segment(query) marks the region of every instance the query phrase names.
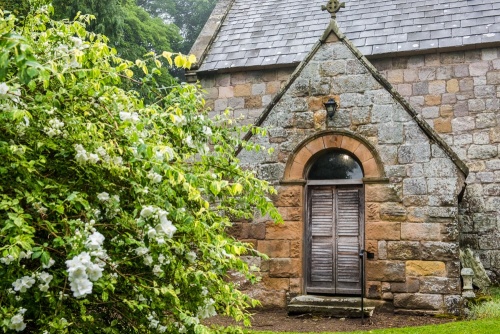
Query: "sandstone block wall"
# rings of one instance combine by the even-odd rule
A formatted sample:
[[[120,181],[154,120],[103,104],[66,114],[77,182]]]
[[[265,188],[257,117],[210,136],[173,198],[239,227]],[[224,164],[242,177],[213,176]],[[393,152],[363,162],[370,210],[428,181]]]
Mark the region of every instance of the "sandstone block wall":
[[[235,118],[240,119],[241,124],[253,124],[260,115],[264,108],[281,88],[295,68],[285,68],[281,69],[273,69],[265,71],[252,71],[225,73],[213,75],[205,75],[199,77],[202,87],[207,91],[206,98],[206,106],[211,109],[211,116],[221,113],[228,108],[232,111]]]
[[[498,281],[500,277],[500,161],[498,154],[500,147],[500,48],[485,48],[475,50],[382,59],[371,61],[374,65],[410,103],[423,117],[448,143],[468,166],[470,170],[464,200],[460,208],[460,218],[461,246],[472,248],[480,257],[491,278]]]

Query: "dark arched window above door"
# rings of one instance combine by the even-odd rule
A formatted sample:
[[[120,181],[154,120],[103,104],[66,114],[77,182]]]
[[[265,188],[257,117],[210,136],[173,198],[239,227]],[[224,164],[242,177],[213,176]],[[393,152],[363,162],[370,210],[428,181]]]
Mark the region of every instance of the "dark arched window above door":
[[[354,156],[349,152],[345,150],[328,150],[317,158],[311,167],[308,174],[308,179],[311,180],[355,179],[363,179],[363,171],[360,164]]]

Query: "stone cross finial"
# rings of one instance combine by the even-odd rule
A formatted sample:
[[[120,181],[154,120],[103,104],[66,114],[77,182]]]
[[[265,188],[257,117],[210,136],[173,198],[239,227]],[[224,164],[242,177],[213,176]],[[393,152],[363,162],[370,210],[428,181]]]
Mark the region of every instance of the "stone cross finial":
[[[323,11],[326,10],[331,14],[331,18],[334,19],[336,19],[336,14],[340,9],[341,8],[345,8],[345,4],[343,1],[342,3],[337,0],[329,0],[327,4],[328,5],[324,5],[321,7]]]

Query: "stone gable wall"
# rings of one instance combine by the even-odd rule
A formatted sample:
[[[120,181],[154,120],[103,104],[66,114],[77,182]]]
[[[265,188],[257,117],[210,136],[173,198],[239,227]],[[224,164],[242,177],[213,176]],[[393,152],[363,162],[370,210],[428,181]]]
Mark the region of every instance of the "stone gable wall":
[[[286,296],[304,292],[302,235],[304,231],[304,186],[300,184],[281,184],[288,161],[301,142],[320,133],[327,135],[347,134],[369,144],[382,163],[382,173],[386,178],[365,185],[365,247],[375,253],[375,259],[367,262],[367,293],[369,297],[393,302],[396,309],[433,313],[442,311],[459,299],[460,289],[457,222],[457,195],[461,187],[458,169],[437,145],[431,142],[402,107],[372,76],[355,56],[340,42],[324,44],[270,113],[262,126],[269,129],[269,137],[251,139],[275,150],[272,155],[241,152],[240,157],[243,163],[257,171],[259,176],[278,186],[279,193],[274,202],[284,217],[285,225],[277,225],[263,218],[251,223],[243,223],[235,229],[238,237],[254,243],[258,249],[270,255],[270,259],[261,263],[260,272],[263,281],[247,292],[274,305],[284,306]],[[341,104],[333,120],[327,120],[323,104],[330,97],[335,97]],[[346,144],[345,149],[355,151],[355,144]]]
[[[480,257],[491,278],[498,281],[500,277],[500,161],[498,154],[500,150],[500,48],[486,48],[474,50],[383,59],[371,61],[374,65],[410,103],[437,132],[443,137],[470,169],[465,196],[460,209],[460,218],[461,246],[472,248]]]

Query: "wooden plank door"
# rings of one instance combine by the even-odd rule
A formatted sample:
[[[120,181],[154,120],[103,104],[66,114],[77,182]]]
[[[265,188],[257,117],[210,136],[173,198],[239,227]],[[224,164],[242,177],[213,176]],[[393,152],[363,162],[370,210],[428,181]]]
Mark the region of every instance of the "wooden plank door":
[[[361,294],[361,280],[359,252],[362,244],[362,186],[318,186],[310,188],[308,194],[308,222],[306,234],[307,264],[308,262],[306,289],[308,293],[341,294]]]

